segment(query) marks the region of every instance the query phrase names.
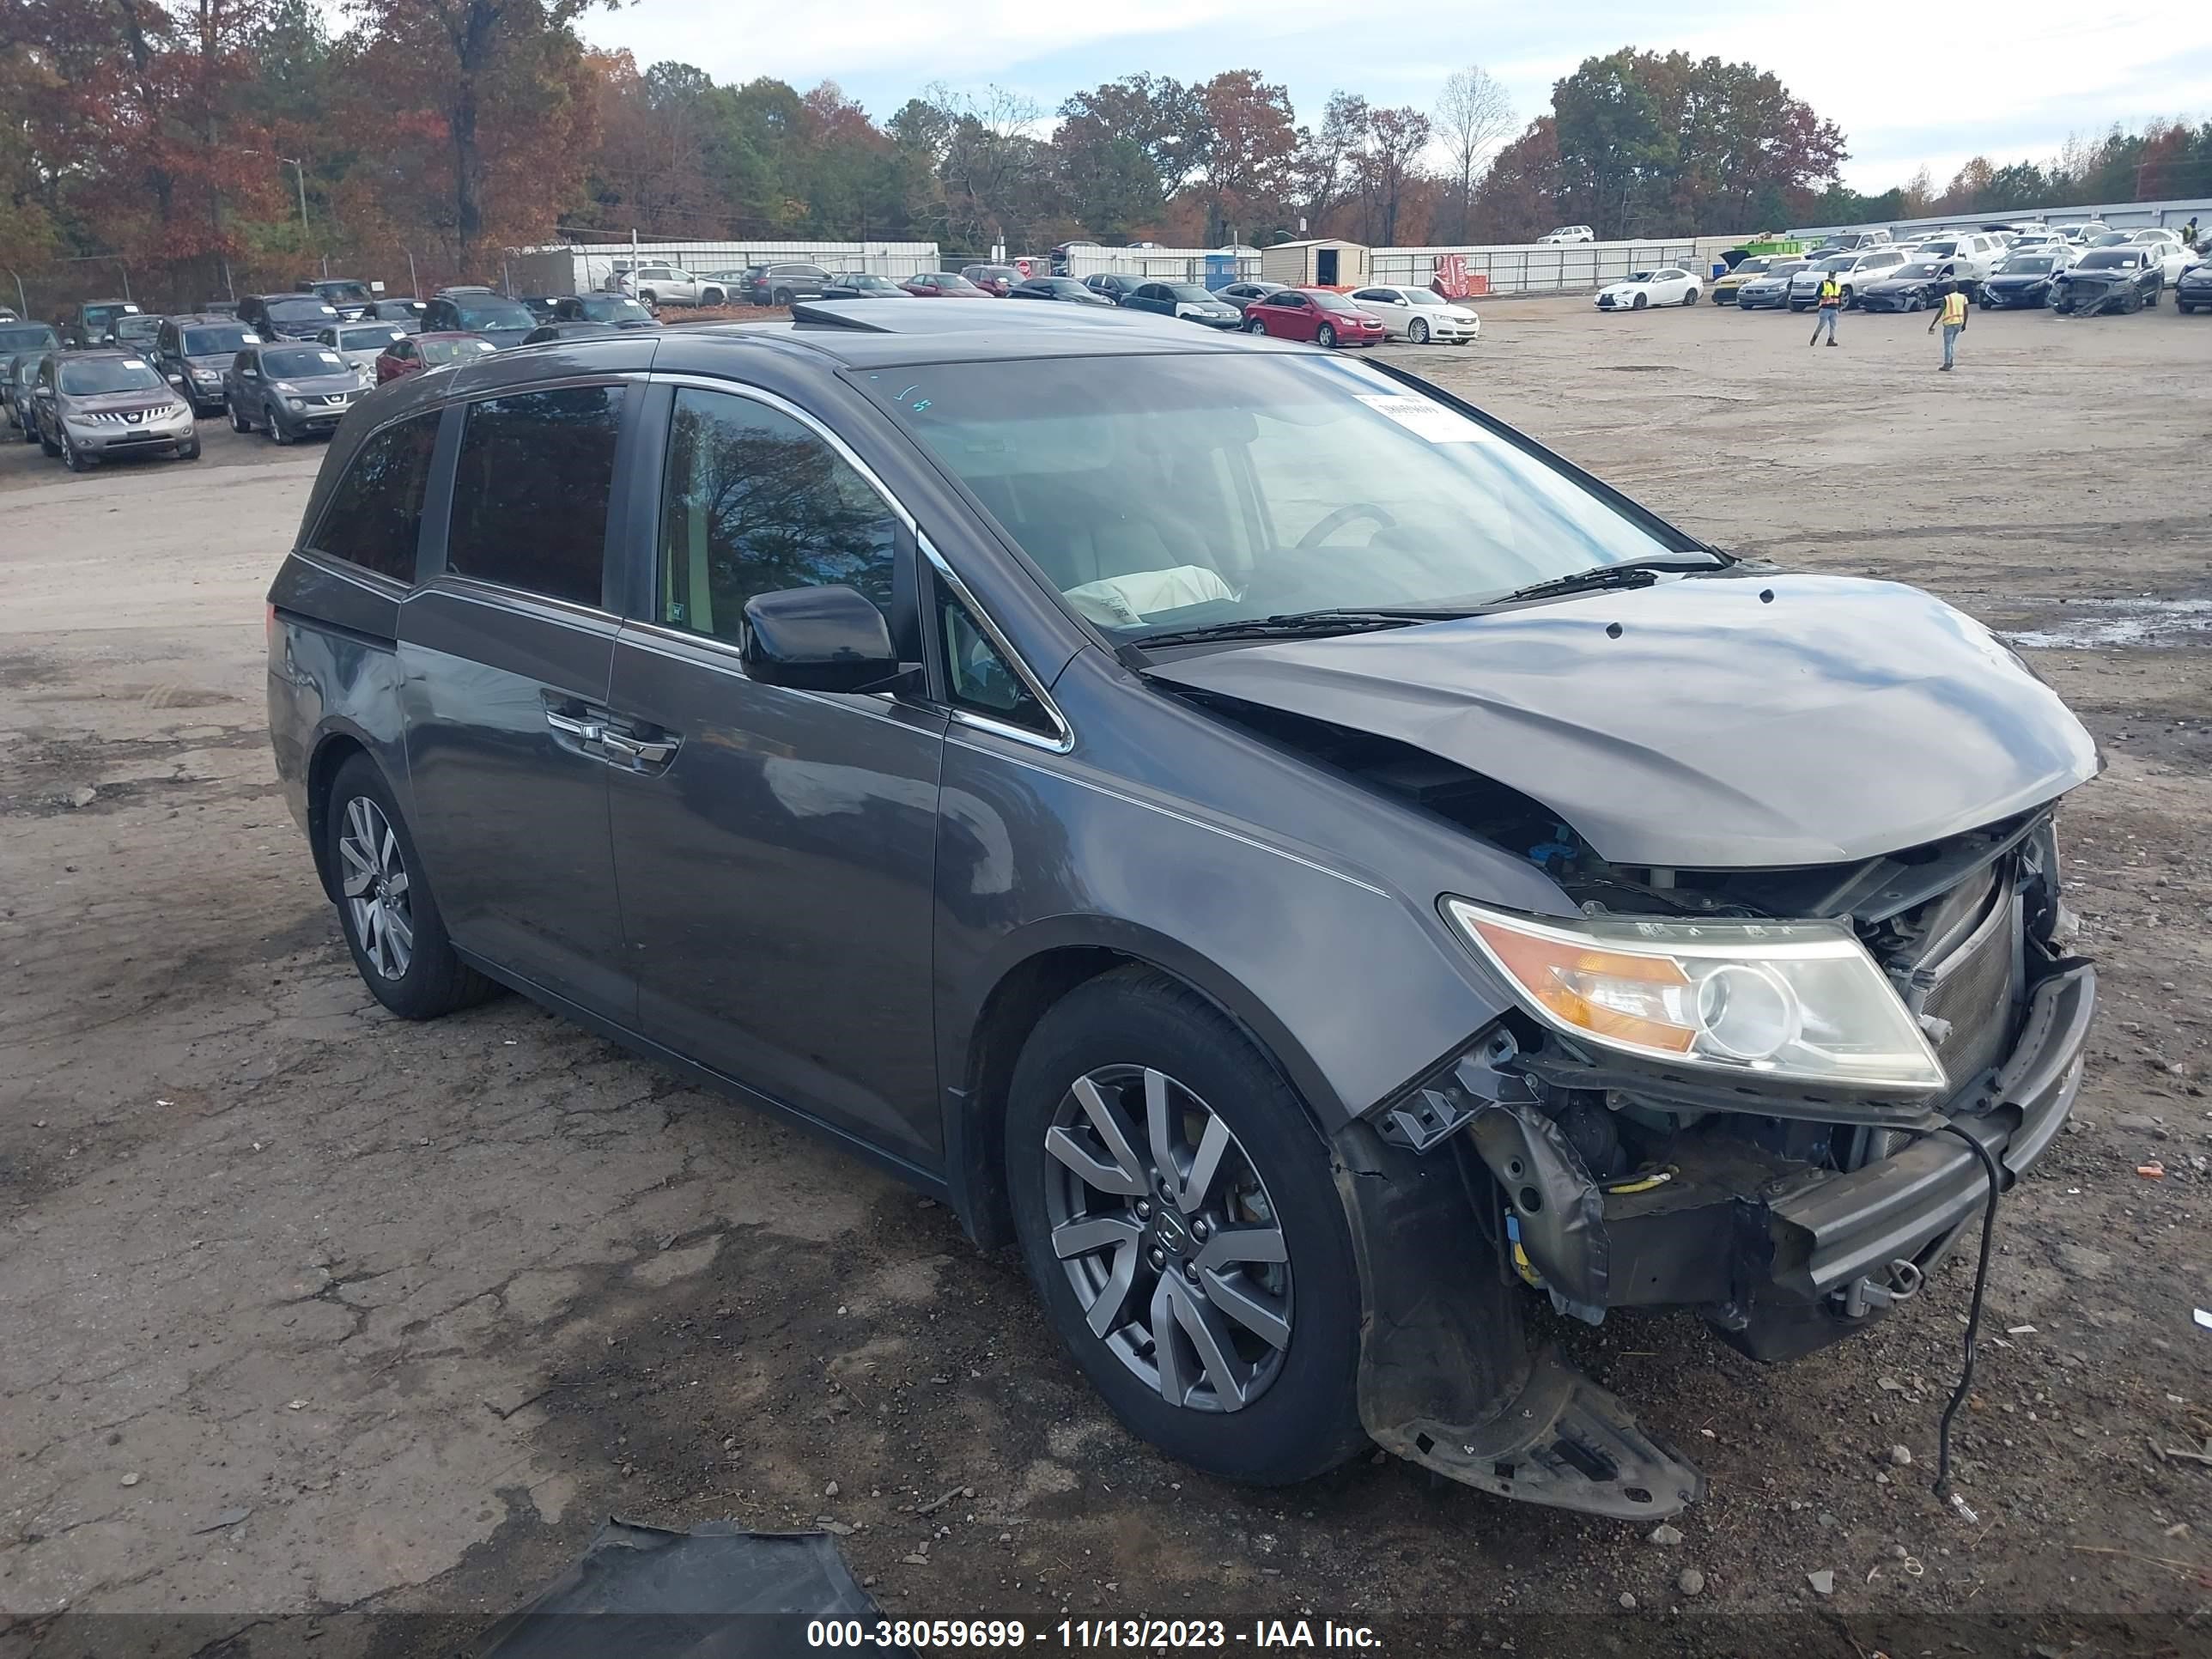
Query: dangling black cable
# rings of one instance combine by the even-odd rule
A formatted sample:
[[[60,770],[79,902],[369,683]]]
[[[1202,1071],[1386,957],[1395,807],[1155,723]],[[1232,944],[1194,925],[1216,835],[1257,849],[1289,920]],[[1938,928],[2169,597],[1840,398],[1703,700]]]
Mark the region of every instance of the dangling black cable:
[[[1968,1397],[1975,1370],[1978,1328],[1982,1316],[2002,1176],[1993,1156],[1979,1139],[1957,1123],[1946,1123],[1939,1132],[1956,1134],[1972,1152],[1983,1165],[1988,1182],[1983,1230],[1965,1337],[1962,1371],[1958,1383],[1939,1419],[1937,1472],[1932,1492],[1941,1499],[1957,1502],[1950,1488],[1950,1431],[1954,1415]]]

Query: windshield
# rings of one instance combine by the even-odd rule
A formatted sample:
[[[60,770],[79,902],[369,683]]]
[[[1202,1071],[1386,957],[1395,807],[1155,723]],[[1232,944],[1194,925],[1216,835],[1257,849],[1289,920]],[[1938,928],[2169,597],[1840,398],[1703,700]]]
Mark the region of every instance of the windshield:
[[[161,317],[137,313],[118,318],[113,323],[112,331],[120,339],[131,340],[151,337],[159,332],[161,324]]]
[[[1844,253],[1824,258],[1814,269],[1820,272],[1850,270],[1856,262],[1858,256],[1851,253]]]
[[[270,301],[265,307],[271,320],[289,323],[304,323],[333,318],[337,315],[335,307],[315,298]]]
[[[1921,244],[1918,251],[1923,254],[1942,258],[1952,257],[1957,251],[1957,243],[1954,240],[1933,240]]]
[[[161,376],[145,362],[136,359],[107,358],[65,362],[59,366],[58,389],[66,395],[79,396],[167,388]]]
[[[955,273],[939,273],[930,279],[939,289],[948,292],[976,291],[975,285],[963,276]]]
[[[243,346],[256,343],[258,337],[243,325],[229,324],[191,328],[181,331],[180,341],[182,351],[187,356],[200,356],[234,353]]]
[[[59,345],[58,334],[52,327],[43,325],[0,325],[0,356],[38,349],[49,349]]]
[[[263,372],[275,379],[317,377],[347,373],[349,366],[335,351],[325,347],[297,347],[268,350],[262,355]]]
[[[1936,264],[1927,262],[1917,262],[1902,266],[1892,273],[1893,279],[1899,280],[1929,278],[1939,275],[1942,268]]]
[[[341,349],[348,351],[371,350],[380,351],[393,340],[403,337],[404,331],[392,325],[386,325],[372,327],[356,327],[339,330],[338,343]]]
[[[529,329],[536,325],[536,318],[520,302],[489,295],[485,298],[453,301],[462,330],[501,329]]]
[[[2126,233],[2109,232],[2093,238],[2091,246],[2101,247],[2127,243],[2130,239]]]
[[[2048,256],[2017,257],[2007,259],[1999,269],[2002,274],[2035,274],[2050,272],[2055,263],[2054,258]]]
[[[2115,250],[2091,252],[2080,260],[2075,269],[2121,269],[2130,268],[2136,264],[2136,256],[2131,251],[2124,252]]]
[[[1656,273],[1649,270],[1632,271],[1626,280],[1632,283],[1648,283],[1653,279]]]
[[[102,331],[109,326],[120,316],[137,313],[138,309],[135,305],[123,303],[88,304],[83,310],[84,321],[91,328]]]
[[[586,296],[580,300],[579,307],[585,319],[596,322],[650,321],[651,314],[641,302],[625,297],[609,295],[605,296]]]
[[[371,299],[370,290],[362,283],[343,281],[326,281],[314,284],[314,291],[325,300],[349,303],[365,302]]]
[[[422,341],[419,348],[422,357],[427,363],[435,366],[492,351],[494,348],[489,342],[477,339],[432,339]]]
[[[1200,283],[1165,284],[1170,297],[1178,302],[1207,304],[1218,303],[1215,295]]]
[[[1407,289],[1397,291],[1407,304],[1417,306],[1443,307],[1449,302],[1431,290],[1422,289]]]
[[[1741,260],[1731,274],[1746,276],[1764,273],[1769,270],[1774,262],[1770,256],[1755,256]]]
[[[974,494],[1080,614],[1119,634],[1345,607],[1467,608],[1534,581],[1629,560],[1699,558],[1681,542],[1626,515],[1492,430],[1364,366],[1337,359],[1254,354],[1231,356],[1060,358],[951,364],[867,375],[863,386]]]

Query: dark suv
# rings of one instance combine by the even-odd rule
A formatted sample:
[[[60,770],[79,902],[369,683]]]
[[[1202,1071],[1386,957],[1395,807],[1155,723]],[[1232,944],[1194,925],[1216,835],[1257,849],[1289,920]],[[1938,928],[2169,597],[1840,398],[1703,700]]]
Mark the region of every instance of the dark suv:
[[[264,342],[283,339],[313,340],[323,329],[334,325],[341,319],[337,308],[315,294],[295,292],[244,295],[238,302],[237,318]]]
[[[787,262],[751,265],[739,273],[732,291],[737,301],[758,306],[789,306],[798,301],[822,298],[832,279],[830,273],[820,266],[805,263]]]
[[[459,287],[443,289],[428,301],[422,318],[421,332],[473,332],[501,349],[520,345],[538,325],[538,320],[521,302],[482,287]]]
[[[338,434],[272,590],[269,690],[276,764],[360,974],[387,1009],[427,1018],[510,987],[694,1080],[807,1124],[950,1205],[979,1243],[1018,1242],[1048,1320],[1127,1425],[1206,1471],[1269,1483],[1313,1475],[1369,1441],[1487,1492],[1613,1516],[1663,1516],[1696,1496],[1700,1476],[1604,1389],[1523,1334],[1532,1299],[1585,1321],[1687,1307],[1757,1358],[1787,1358],[1870,1325],[1895,1306],[2060,1132],[2080,1079],[2095,975],[2068,947],[2054,813],[2099,758],[2060,699],[1983,626],[1913,588],[1741,562],[1674,527],[1496,419],[1401,371],[1136,315],[1116,327],[1074,306],[907,307],[869,301],[804,306],[792,325],[622,335],[465,363],[372,393]]]
[[[101,347],[119,318],[140,313],[141,307],[131,301],[121,299],[104,299],[84,301],[71,308],[61,319],[60,329],[64,344],[72,349],[90,349]]]
[[[174,388],[191,403],[196,416],[220,410],[224,405],[223,375],[239,351],[257,338],[249,326],[231,316],[193,313],[163,319],[151,352],[155,365]]]

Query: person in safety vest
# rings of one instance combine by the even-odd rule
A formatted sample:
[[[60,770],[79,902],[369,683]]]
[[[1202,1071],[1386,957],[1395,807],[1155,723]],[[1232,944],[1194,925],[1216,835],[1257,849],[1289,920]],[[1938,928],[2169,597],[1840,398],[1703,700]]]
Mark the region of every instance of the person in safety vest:
[[[1823,272],[1820,286],[1815,327],[1808,345],[1818,343],[1823,329],[1826,331],[1828,345],[1832,348],[1837,344],[1836,326],[1843,305],[1841,289],[1833,271]]]
[[[1943,358],[1941,368],[1944,372],[1954,368],[1956,341],[1966,325],[1968,307],[1966,295],[1956,283],[1948,284],[1937,317],[1931,321],[1929,331],[1932,334],[1939,323],[1943,330]]]

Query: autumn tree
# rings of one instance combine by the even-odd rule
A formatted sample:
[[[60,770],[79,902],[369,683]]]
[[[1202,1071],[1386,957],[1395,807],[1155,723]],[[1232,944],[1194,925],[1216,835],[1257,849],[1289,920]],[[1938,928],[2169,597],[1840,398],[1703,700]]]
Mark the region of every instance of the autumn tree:
[[[1402,206],[1418,169],[1420,156],[1431,140],[1432,130],[1428,116],[1413,106],[1374,109],[1369,116],[1367,144],[1356,161],[1363,201],[1366,205],[1364,240],[1390,246],[1397,241]]]
[[[1200,90],[1167,76],[1138,74],[1071,95],[1061,106],[1050,143],[1066,210],[1087,229],[1107,238],[1121,237],[1154,222],[1189,175],[1204,137]]]
[[[1449,162],[1455,213],[1450,234],[1463,240],[1468,234],[1475,179],[1488,155],[1512,132],[1515,118],[1505,88],[1479,65],[1468,65],[1448,76],[1438,96],[1431,123]]]
[[[1225,242],[1234,229],[1249,234],[1259,220],[1274,218],[1290,187],[1300,143],[1288,94],[1282,85],[1266,82],[1250,70],[1235,70],[1214,76],[1197,91],[1203,136],[1193,152],[1196,186],[1203,194],[1206,212],[1205,246]]]
[[[1560,167],[1554,118],[1547,114],[1533,121],[1522,135],[1498,152],[1482,180],[1474,204],[1471,234],[1481,241],[1509,244],[1531,242],[1560,222]]]
[[[1323,223],[1334,209],[1356,191],[1356,163],[1367,142],[1371,116],[1370,106],[1363,96],[1338,89],[1326,101],[1322,124],[1310,132],[1302,132],[1296,171],[1308,228],[1314,235],[1323,234]]]

